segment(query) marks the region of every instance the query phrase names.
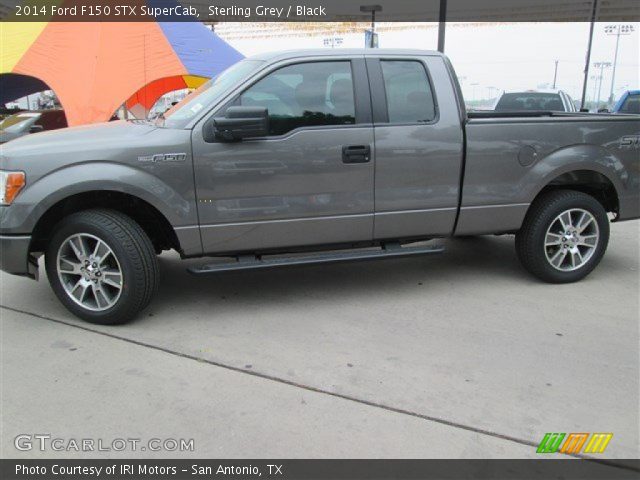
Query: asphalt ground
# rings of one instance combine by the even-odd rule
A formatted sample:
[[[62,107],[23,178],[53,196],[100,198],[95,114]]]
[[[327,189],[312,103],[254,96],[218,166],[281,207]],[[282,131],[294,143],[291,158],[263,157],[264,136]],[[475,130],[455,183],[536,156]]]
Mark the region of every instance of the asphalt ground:
[[[134,323],[116,327],[101,327],[76,320],[58,302],[43,275],[39,282],[4,274],[0,276],[1,415],[0,454],[1,458],[190,458],[536,458],[536,447],[546,432],[613,432],[607,451],[593,458],[638,458],[640,450],[640,275],[640,234],[638,221],[613,224],[609,249],[601,264],[586,280],[570,285],[545,285],[525,272],[516,259],[512,236],[444,240],[445,254],[371,262],[237,272],[196,278],[185,271],[187,266],[202,264],[203,260],[180,261],[175,253],[160,256],[162,279],[159,295]],[[193,439],[193,451],[89,451],[17,450],[14,441],[20,435],[46,434],[60,439],[102,439],[108,447],[115,438],[158,439]]]

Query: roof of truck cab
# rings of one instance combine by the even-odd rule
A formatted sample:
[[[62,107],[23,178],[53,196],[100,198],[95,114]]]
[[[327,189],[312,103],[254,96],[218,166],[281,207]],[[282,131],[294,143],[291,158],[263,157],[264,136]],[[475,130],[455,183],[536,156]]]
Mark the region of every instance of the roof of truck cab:
[[[409,56],[443,56],[443,54],[437,51],[413,49],[372,49],[368,48],[350,49],[309,49],[280,51],[258,54],[249,58],[251,59],[267,61],[285,60],[292,58],[306,57],[331,56],[357,56],[361,55],[370,56],[388,55]]]

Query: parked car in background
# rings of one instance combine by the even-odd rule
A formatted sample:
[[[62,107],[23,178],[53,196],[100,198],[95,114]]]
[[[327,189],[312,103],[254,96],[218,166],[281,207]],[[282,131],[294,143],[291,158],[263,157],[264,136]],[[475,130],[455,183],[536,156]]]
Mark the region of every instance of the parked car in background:
[[[43,111],[25,111],[9,116],[0,122],[0,144],[5,143],[16,138],[32,133],[36,133],[47,130],[54,130],[67,127],[68,126],[65,114],[63,110],[45,110]]]
[[[613,108],[611,113],[619,113],[640,114],[640,90],[629,90],[624,93],[620,98]]]
[[[565,92],[561,90],[552,90],[536,91],[532,90],[523,92],[505,92],[499,99],[494,108],[495,111],[547,111],[576,112],[577,110],[571,97]]]
[[[4,108],[3,109],[0,105],[0,123],[2,122],[1,121],[8,117],[24,111],[25,110],[18,108],[20,107],[12,108],[7,108],[5,105]]]

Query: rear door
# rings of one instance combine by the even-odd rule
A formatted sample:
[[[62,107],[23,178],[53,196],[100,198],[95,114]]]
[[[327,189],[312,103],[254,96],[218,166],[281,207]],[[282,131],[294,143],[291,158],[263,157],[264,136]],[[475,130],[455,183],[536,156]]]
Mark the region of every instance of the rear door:
[[[375,205],[375,218],[374,235],[375,239],[411,238],[432,235],[448,235],[452,233],[458,208],[463,151],[463,136],[458,105],[449,72],[441,56],[410,57],[394,56],[367,58],[367,66],[371,83],[376,151]]]
[[[235,94],[227,104],[210,116],[221,115],[230,105],[263,106],[268,109],[270,126],[269,136],[232,143],[206,142],[201,128],[196,127],[193,136],[193,151],[199,215],[204,252],[211,253],[270,250],[304,246],[339,244],[371,240],[373,232],[373,200],[374,164],[372,160],[373,138],[370,101],[364,58],[337,57],[299,60],[295,59],[279,63],[260,75],[250,86]]]

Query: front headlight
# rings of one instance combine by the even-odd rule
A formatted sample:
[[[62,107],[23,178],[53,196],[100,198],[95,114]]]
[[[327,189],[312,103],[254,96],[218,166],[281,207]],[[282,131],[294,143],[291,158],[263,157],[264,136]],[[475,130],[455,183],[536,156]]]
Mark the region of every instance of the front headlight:
[[[0,170],[0,205],[10,205],[25,185],[26,181],[25,173],[20,171],[8,171]]]

